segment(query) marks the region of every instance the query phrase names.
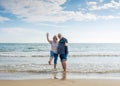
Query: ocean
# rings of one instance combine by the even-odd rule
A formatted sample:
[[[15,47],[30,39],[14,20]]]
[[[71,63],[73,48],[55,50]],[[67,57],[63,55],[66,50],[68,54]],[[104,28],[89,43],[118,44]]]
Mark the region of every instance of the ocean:
[[[33,79],[51,79],[55,77],[60,78],[64,77],[63,76],[62,72],[62,68],[61,64],[60,59],[58,59],[57,70],[58,71],[54,71],[53,66],[53,62],[52,65],[50,65],[48,63],[49,58],[50,44],[46,43],[0,43],[0,80],[14,80]],[[67,61],[67,71],[66,78],[69,79],[120,79],[120,44],[114,43],[70,43],[68,49],[69,47],[69,53]]]

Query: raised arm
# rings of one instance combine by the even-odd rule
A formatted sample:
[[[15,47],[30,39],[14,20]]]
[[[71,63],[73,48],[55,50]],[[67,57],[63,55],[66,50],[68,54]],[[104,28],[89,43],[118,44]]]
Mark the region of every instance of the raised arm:
[[[50,44],[52,42],[49,38],[49,33],[46,33],[47,40]]]

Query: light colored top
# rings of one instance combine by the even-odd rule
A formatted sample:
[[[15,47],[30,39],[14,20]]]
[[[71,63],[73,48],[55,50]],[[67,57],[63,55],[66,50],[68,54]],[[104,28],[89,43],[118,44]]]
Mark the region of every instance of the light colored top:
[[[52,41],[51,43],[50,41],[51,47],[51,51],[54,51],[52,52],[57,53],[58,43],[56,43]]]

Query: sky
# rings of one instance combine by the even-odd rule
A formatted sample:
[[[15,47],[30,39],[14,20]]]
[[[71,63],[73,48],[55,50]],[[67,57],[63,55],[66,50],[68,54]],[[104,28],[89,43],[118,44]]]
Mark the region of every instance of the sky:
[[[46,33],[49,32],[49,36],[52,41],[53,34],[54,35],[58,35],[56,34],[60,33],[66,38],[67,38],[69,43],[120,43],[120,0],[0,0],[0,43],[47,43],[46,37]]]

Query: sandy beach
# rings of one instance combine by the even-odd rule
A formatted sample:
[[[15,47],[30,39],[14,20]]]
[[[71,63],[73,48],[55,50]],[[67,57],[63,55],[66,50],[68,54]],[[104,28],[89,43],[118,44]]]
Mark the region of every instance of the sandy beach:
[[[85,79],[73,80],[71,79],[67,80],[53,79],[42,79],[38,80],[0,80],[0,86],[120,86],[120,80],[115,80],[107,79],[109,80],[103,79]]]

